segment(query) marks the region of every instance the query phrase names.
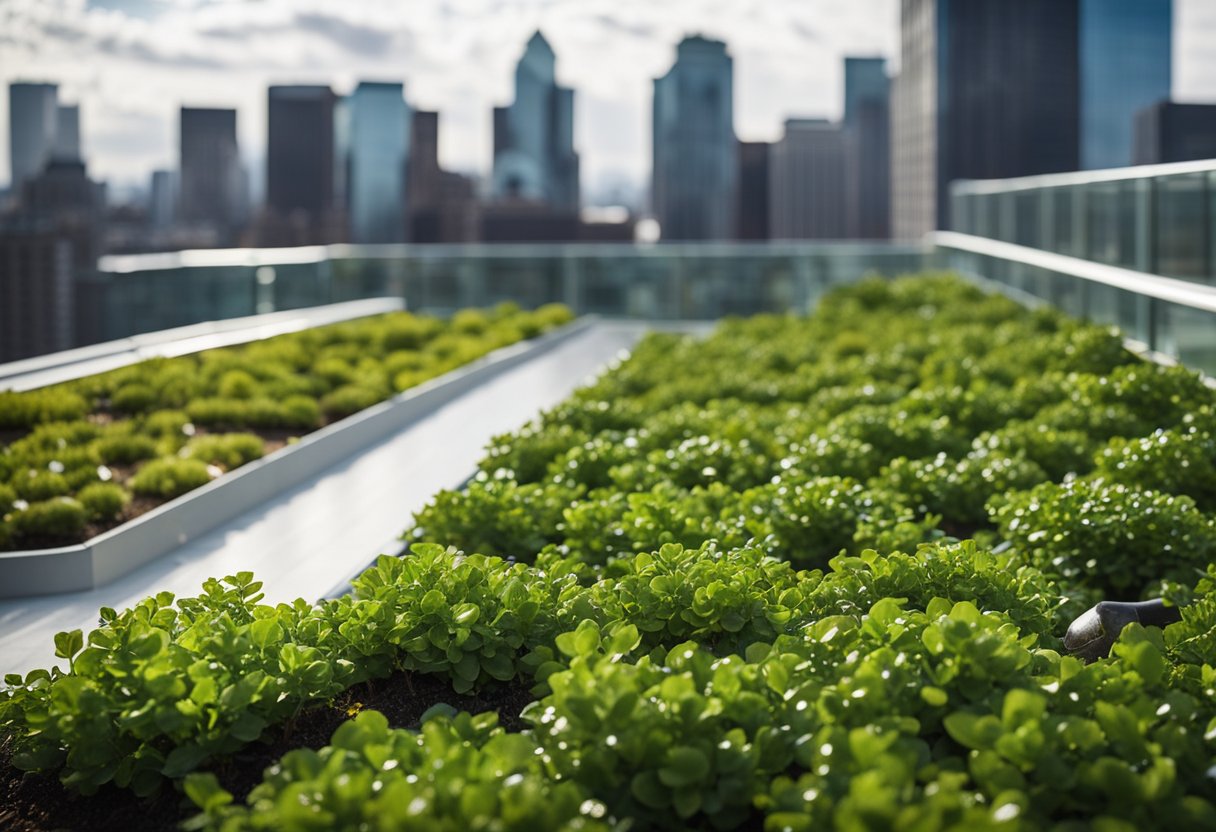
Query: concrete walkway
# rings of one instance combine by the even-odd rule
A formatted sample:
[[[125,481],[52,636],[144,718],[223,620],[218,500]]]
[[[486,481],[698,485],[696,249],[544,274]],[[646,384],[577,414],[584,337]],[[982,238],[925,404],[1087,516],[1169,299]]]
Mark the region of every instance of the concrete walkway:
[[[57,631],[96,627],[99,606],[121,609],[163,589],[181,596],[197,594],[202,580],[250,569],[262,582],[268,604],[302,597],[313,601],[345,580],[387,548],[432,495],[443,488],[456,488],[470,476],[491,437],[520,427],[539,412],[561,401],[639,339],[649,326],[638,322],[600,322],[575,338],[459,398],[390,439],[372,447],[308,485],[285,493],[110,585],[88,592],[0,602],[0,673],[23,672],[55,663],[53,637]]]

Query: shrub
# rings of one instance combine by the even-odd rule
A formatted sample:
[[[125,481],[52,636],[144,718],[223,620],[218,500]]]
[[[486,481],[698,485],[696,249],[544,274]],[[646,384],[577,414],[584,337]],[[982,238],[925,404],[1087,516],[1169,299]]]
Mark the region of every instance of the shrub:
[[[1114,439],[1096,455],[1096,475],[1108,481],[1119,482],[1140,488],[1190,496],[1205,510],[1216,509],[1216,425],[1212,425],[1212,412],[1208,409],[1198,414],[1188,414],[1176,428],[1159,429],[1150,435],[1133,439]]]
[[[253,397],[258,391],[258,382],[251,373],[238,369],[226,371],[220,378],[216,387],[216,393],[220,398],[233,399],[247,399]]]
[[[1113,601],[1135,599],[1156,579],[1171,578],[1190,582],[1195,569],[1201,569],[1216,557],[1216,525],[1198,510],[1190,498],[1149,491],[1098,479],[1042,484],[1030,490],[993,499],[989,512],[1005,537],[1024,560],[1069,585],[1088,588]]]
[[[116,411],[129,414],[143,413],[153,408],[159,402],[156,392],[146,384],[138,383],[130,383],[118,388],[111,397],[111,406]]]
[[[158,444],[152,435],[140,434],[122,434],[105,436],[94,443],[94,449],[102,462],[109,465],[126,465],[154,457],[158,451]]]
[[[139,432],[155,437],[180,437],[185,435],[186,426],[191,425],[190,417],[186,412],[179,410],[160,410],[146,416],[139,424]]]
[[[130,500],[130,496],[121,486],[111,483],[94,483],[85,487],[78,492],[76,498],[84,508],[90,520],[105,522],[114,519],[122,510]]]
[[[88,402],[82,397],[61,387],[52,387],[19,393],[0,390],[0,429],[30,429],[41,423],[53,421],[68,421],[82,418],[89,410]]]
[[[330,420],[336,420],[363,410],[376,404],[383,400],[384,396],[376,389],[354,384],[350,384],[339,387],[322,397],[320,404],[322,410]]]
[[[12,479],[11,483],[21,498],[28,501],[42,501],[69,494],[71,490],[69,482],[62,474],[47,470],[38,470],[30,469],[23,474],[19,473]]]
[[[137,494],[165,499],[172,499],[210,482],[211,475],[206,464],[196,459],[162,458],[145,463],[131,480],[131,488]]]
[[[228,434],[209,434],[197,437],[189,441],[179,454],[185,458],[218,465],[228,470],[232,470],[253,460],[261,458],[264,452],[264,441],[256,435],[247,433],[230,433]]]
[[[186,413],[189,420],[196,424],[214,428],[235,427],[249,423],[251,403],[237,399],[215,398],[201,398],[190,402],[187,406]]]
[[[31,503],[27,509],[9,515],[10,521],[17,536],[29,538],[42,538],[65,539],[77,536],[83,532],[88,518],[86,509],[76,500],[66,497],[57,497],[52,499]]]

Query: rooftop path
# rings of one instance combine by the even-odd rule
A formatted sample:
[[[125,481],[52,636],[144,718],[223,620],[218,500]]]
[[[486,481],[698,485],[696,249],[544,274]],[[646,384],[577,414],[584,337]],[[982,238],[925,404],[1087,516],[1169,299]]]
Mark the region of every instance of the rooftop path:
[[[113,583],[88,592],[0,601],[0,673],[22,672],[63,662],[54,658],[53,636],[58,631],[95,628],[100,606],[122,609],[164,589],[181,596],[196,595],[203,580],[251,570],[263,583],[266,603],[318,598],[339,587],[382,552],[390,551],[411,517],[437,490],[460,487],[473,473],[491,437],[518,428],[546,408],[556,405],[630,347],[653,325],[642,322],[600,321],[574,338],[463,395],[389,439],[371,447],[307,485],[286,492]]]

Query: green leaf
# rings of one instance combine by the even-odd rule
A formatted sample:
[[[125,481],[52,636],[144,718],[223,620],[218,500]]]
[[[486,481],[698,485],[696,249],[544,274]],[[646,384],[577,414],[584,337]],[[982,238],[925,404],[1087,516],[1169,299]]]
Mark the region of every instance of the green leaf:
[[[189,744],[179,746],[169,753],[161,770],[164,775],[171,779],[179,779],[196,769],[208,756],[206,750],[196,745]]]
[[[480,610],[475,604],[469,603],[465,603],[456,606],[453,610],[453,620],[458,626],[469,627],[478,620],[480,616]]]
[[[446,608],[447,604],[446,599],[442,592],[431,588],[422,598],[420,603],[420,607],[424,613],[430,614],[434,614],[439,612]]]
[[[83,634],[79,628],[68,632],[59,632],[54,636],[55,654],[58,658],[71,659],[82,648],[84,643]]]
[[[947,692],[940,688],[932,686],[921,687],[920,694],[921,698],[928,704],[934,707],[940,707],[946,705],[949,700],[949,696]]]
[[[433,719],[441,717],[448,718],[454,717],[458,712],[456,708],[446,703],[439,702],[433,705],[424,711],[420,718],[420,724],[424,724]]]
[[[204,811],[210,813],[232,803],[233,795],[221,787],[215,774],[209,773],[188,774],[183,784],[184,790],[188,798],[197,806]]]
[[[263,649],[281,640],[283,636],[283,628],[275,618],[262,618],[251,623],[249,627],[250,638],[256,646]]]
[[[983,715],[962,711],[958,711],[944,717],[943,723],[949,735],[958,743],[968,748],[975,749],[991,748],[1003,732],[1002,724],[995,716],[988,714]]]
[[[229,733],[234,737],[243,741],[250,742],[259,738],[266,725],[266,720],[249,711],[245,711],[234,721],[229,729]]]
[[[676,746],[667,752],[664,765],[659,771],[659,778],[664,785],[675,788],[686,786],[702,781],[710,771],[710,761],[703,751],[689,746]]]

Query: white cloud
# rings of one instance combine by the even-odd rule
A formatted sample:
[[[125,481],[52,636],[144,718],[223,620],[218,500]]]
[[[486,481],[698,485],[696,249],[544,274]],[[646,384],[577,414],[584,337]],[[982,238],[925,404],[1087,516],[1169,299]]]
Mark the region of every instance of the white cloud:
[[[531,31],[541,26],[557,52],[559,80],[578,89],[576,139],[588,182],[623,174],[640,181],[648,171],[651,81],[670,67],[675,45],[685,33],[696,32],[726,40],[736,61],[736,131],[745,139],[775,139],[786,115],[838,115],[841,107],[841,59],[845,54],[896,55],[899,0],[395,0],[0,0],[0,85],[19,79],[59,81],[63,99],[81,101],[84,142],[92,170],[102,177],[141,182],[151,168],[175,163],[177,108],[182,104],[238,107],[243,154],[252,159],[264,154],[266,86],[271,83],[327,82],[344,92],[360,78],[402,79],[415,106],[441,110],[441,154],[446,165],[484,172],[491,156],[490,107],[510,101],[513,67]],[[1209,0],[1177,0],[1176,93],[1192,99],[1216,98],[1216,5]],[[7,180],[7,109],[0,110],[0,181]]]

